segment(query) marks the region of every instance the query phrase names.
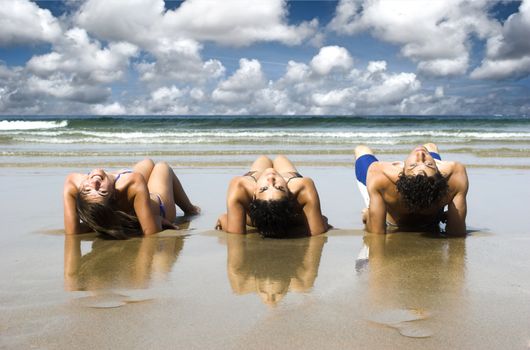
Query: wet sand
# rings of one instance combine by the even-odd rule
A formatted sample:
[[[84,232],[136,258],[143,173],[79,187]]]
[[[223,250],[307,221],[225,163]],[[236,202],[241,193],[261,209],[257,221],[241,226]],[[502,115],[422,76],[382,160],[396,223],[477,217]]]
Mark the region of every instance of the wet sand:
[[[438,238],[419,233],[399,233],[383,236],[363,235],[360,213],[362,201],[354,184],[352,167],[329,167],[300,167],[301,173],[314,179],[320,193],[323,211],[336,228],[325,235],[313,238],[286,240],[263,240],[252,234],[244,237],[224,234],[211,229],[224,208],[224,198],[228,182],[233,175],[243,173],[243,168],[197,168],[177,169],[177,173],[193,201],[202,207],[203,213],[179,231],[167,231],[155,237],[125,241],[104,241],[91,234],[65,238],[62,232],[62,184],[68,168],[3,168],[0,177],[3,183],[0,271],[0,347],[8,349],[113,349],[118,348],[247,349],[322,349],[393,349],[398,348],[427,349],[526,349],[530,348],[530,263],[529,170],[470,168],[469,174],[471,186],[468,198],[468,227],[471,233],[467,238]]]

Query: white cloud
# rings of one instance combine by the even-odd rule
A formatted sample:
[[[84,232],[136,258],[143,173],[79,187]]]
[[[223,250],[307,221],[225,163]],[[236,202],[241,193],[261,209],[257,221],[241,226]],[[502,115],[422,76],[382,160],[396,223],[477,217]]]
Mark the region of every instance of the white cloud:
[[[320,107],[328,107],[333,106],[338,107],[346,105],[344,104],[350,105],[352,98],[352,89],[348,88],[344,88],[346,89],[334,90],[324,93],[314,93],[312,98],[316,105]]]
[[[56,73],[52,75],[45,78],[45,79],[34,76],[27,79],[27,87],[30,92],[40,95],[45,95],[61,99],[86,103],[100,103],[106,100],[112,93],[108,87],[93,86],[80,84],[72,80],[73,79],[60,73]]]
[[[196,100],[190,98],[191,92],[187,89],[180,89],[175,86],[164,86],[153,91],[146,97],[137,98],[128,104],[127,113],[137,115],[153,114],[162,115],[196,114],[193,110]]]
[[[387,66],[387,62],[385,61],[370,61],[367,67],[367,69],[368,73],[373,74],[386,71]]]
[[[314,34],[318,25],[317,20],[302,23],[297,26],[287,24],[287,2],[283,0],[230,0],[220,1],[198,0],[188,0],[183,2],[179,8],[174,11],[168,11],[161,22],[164,27],[169,28],[172,32],[181,33],[188,37],[203,41],[212,41],[226,45],[244,46],[259,41],[276,41],[290,45],[300,44],[304,40]]]
[[[286,73],[284,77],[285,80],[293,82],[303,81],[304,80],[308,77],[310,73],[310,69],[309,68],[306,64],[293,61],[289,61],[287,66]]]
[[[418,69],[425,74],[437,76],[455,75],[465,73],[468,69],[470,45],[469,38],[473,34],[483,38],[498,30],[498,23],[488,17],[487,10],[493,4],[486,0],[474,1],[462,0],[440,1],[429,1],[428,5],[422,1],[398,0],[376,0],[363,2],[356,0],[341,0],[338,5],[335,16],[330,23],[329,28],[340,33],[352,35],[365,30],[371,31],[376,37],[391,43],[401,45],[401,53],[405,56],[418,63]]]
[[[6,45],[37,42],[53,42],[61,35],[62,31],[58,20],[47,10],[39,8],[36,4],[27,0],[2,0],[0,8],[0,45]]]
[[[27,73],[30,75],[27,81],[28,90],[34,93],[51,96],[56,98],[87,103],[100,103],[106,100],[110,95],[110,89],[105,85],[124,78],[131,57],[137,54],[137,47],[127,42],[112,42],[103,48],[100,43],[90,39],[85,30],[78,28],[72,28],[54,43],[52,52],[37,56],[33,56],[26,64]]]
[[[119,103],[115,102],[114,103],[106,105],[99,104],[92,106],[92,112],[97,115],[121,115],[126,114],[126,108]]]
[[[165,44],[154,46],[153,50],[153,54],[156,60],[153,62],[144,61],[135,65],[140,74],[141,80],[150,83],[164,83],[177,81],[203,83],[208,80],[216,79],[224,75],[225,68],[220,61],[213,59],[204,62],[200,56],[200,52],[202,45],[195,41],[190,39],[177,40],[169,41]],[[164,41],[162,38],[158,41]]]
[[[521,78],[530,74],[530,41],[529,37],[530,29],[530,0],[524,0],[521,5],[518,13],[512,14],[505,22],[500,33],[490,38],[487,43],[487,57],[482,61],[481,66],[477,68],[471,73],[471,77],[477,79],[494,79]]]
[[[192,88],[190,92],[190,97],[195,100],[197,101],[201,101],[205,98],[205,94],[203,90],[198,88]]]
[[[254,59],[250,60],[244,58],[239,61],[240,67],[234,74],[227,79],[220,82],[212,94],[213,100],[220,103],[232,104],[236,102],[241,102],[250,100],[252,94],[265,86],[266,82],[264,75],[261,69],[261,65],[259,61]]]
[[[337,46],[327,46],[321,48],[319,52],[311,61],[311,66],[314,71],[319,74],[324,75],[329,74],[333,70],[340,70],[344,71],[350,69],[353,64],[353,60],[350,54],[345,48]]]
[[[27,64],[28,69],[39,76],[44,77],[61,72],[65,74],[72,74],[78,80],[85,81],[91,83],[108,83],[119,79],[123,76],[124,71],[127,67],[129,58],[137,53],[137,49],[134,45],[124,42],[114,43],[110,43],[107,48],[102,48],[98,42],[90,40],[87,34],[83,29],[77,28],[73,28],[66,32],[64,36],[59,42],[54,45],[55,51],[48,54],[32,57]]]
[[[361,101],[369,105],[392,104],[398,103],[402,100],[416,91],[420,89],[421,85],[420,81],[418,81],[414,73],[400,73],[386,77],[382,84],[370,87],[359,94]]]
[[[493,79],[500,80],[510,78],[520,78],[530,74],[530,55],[514,59],[497,59],[493,60],[487,59],[483,61],[481,66],[475,69],[470,76],[475,79]]]
[[[185,0],[177,9],[165,11],[163,0],[142,0],[128,1],[125,12],[123,3],[103,0],[89,0],[80,9],[76,16],[77,24],[103,38],[113,40],[127,40],[147,49],[158,45],[155,38],[161,38],[166,41],[179,40],[184,38],[201,41],[211,41],[225,45],[243,46],[262,41],[275,41],[290,45],[296,45],[309,38],[316,32],[318,21],[314,20],[296,25],[287,25],[287,2],[283,0],[226,0],[222,1],[200,0]]]
[[[256,92],[255,97],[252,102],[251,112],[257,114],[265,114],[288,115],[296,114],[296,109],[288,95],[285,91],[276,89],[272,87],[267,87]]]

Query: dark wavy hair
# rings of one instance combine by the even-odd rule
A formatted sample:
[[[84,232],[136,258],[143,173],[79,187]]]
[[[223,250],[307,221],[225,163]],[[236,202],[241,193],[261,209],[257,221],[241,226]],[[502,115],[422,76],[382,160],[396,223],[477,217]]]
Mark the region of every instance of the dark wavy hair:
[[[131,237],[140,236],[143,234],[138,218],[117,209],[117,206],[113,195],[107,197],[101,202],[92,202],[87,200],[83,194],[79,192],[76,198],[77,213],[82,221],[95,231],[107,238],[120,239],[126,239]]]
[[[438,203],[448,192],[448,180],[438,172],[434,176],[418,175],[407,175],[401,173],[396,183],[397,189],[408,209],[413,212],[417,212],[430,207],[434,204]]]
[[[290,195],[278,200],[265,200],[253,199],[250,204],[248,214],[254,227],[256,227],[262,237],[273,238],[285,238],[290,236],[294,229],[300,222],[300,214],[296,198]]]

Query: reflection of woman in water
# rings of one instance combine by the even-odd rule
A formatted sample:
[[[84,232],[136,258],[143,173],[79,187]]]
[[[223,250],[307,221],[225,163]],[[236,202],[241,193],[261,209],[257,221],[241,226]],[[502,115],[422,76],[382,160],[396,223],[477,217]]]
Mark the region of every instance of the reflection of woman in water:
[[[73,173],[67,176],[64,186],[64,225],[66,234],[74,234],[88,232],[92,230],[115,238],[121,239],[144,234],[148,235],[160,232],[164,228],[176,228],[173,223],[176,218],[176,204],[187,214],[197,214],[201,210],[190,202],[176,175],[167,163],[162,162],[155,164],[151,159],[146,159],[135,164],[132,170],[125,170],[114,172],[107,172],[102,169],[95,169],[87,174]]]
[[[97,238],[93,240],[91,252],[82,255],[81,248],[82,236],[65,235],[64,267],[65,285],[65,290],[94,290],[120,288],[146,288],[151,280],[159,275],[166,276],[170,271],[183,247],[183,237],[151,237],[144,239],[135,239],[124,241],[105,240]]]
[[[246,234],[246,224],[256,227],[260,234],[266,237],[281,238],[291,235],[316,235],[326,232],[329,228],[326,217],[321,212],[319,196],[313,181],[307,177],[303,177],[286,157],[280,155],[273,161],[266,156],[262,156],[256,159],[247,173],[242,176],[235,177],[230,183],[227,196],[227,213],[220,216],[216,227],[230,233]]]
[[[380,307],[396,307],[413,306],[426,308],[437,307],[443,303],[445,308],[451,301],[460,299],[456,297],[463,292],[465,282],[466,258],[465,239],[456,239],[430,238],[411,233],[398,233],[383,235],[369,234],[364,237],[364,251],[368,253],[363,264],[357,264],[358,272],[366,271],[368,275],[371,304]]]
[[[326,237],[321,236],[283,241],[265,240],[257,239],[251,236],[247,237],[236,235],[227,235],[228,263],[228,275],[233,291],[238,294],[255,293],[259,294],[264,303],[274,305],[278,303],[289,290],[299,292],[307,291],[312,287],[316,278],[323,246],[326,241]]]

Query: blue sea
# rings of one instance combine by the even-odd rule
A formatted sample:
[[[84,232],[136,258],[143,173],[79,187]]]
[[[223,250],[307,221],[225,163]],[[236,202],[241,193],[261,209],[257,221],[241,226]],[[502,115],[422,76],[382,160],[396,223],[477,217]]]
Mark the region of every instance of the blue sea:
[[[354,146],[367,143],[384,160],[401,160],[413,146],[427,142],[437,142],[444,157],[461,161],[472,167],[530,168],[530,117],[480,116],[226,116],[124,116],[110,117],[88,116],[0,116],[0,141],[1,167],[56,167],[79,168],[98,166],[125,166],[145,156],[167,161],[174,166],[199,167],[246,166],[259,154],[288,154],[298,165],[317,166],[348,166],[352,164]]]

